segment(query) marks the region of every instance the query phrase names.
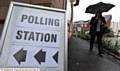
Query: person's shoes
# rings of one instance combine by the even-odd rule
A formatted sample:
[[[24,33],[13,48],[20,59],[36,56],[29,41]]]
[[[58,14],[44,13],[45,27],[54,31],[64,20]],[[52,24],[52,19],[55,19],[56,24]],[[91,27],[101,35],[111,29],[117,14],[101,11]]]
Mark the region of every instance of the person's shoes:
[[[92,52],[94,50],[90,48],[89,51]]]
[[[105,54],[103,51],[101,54]]]
[[[105,54],[102,50],[101,54]]]
[[[103,57],[103,55],[102,54],[98,54],[99,57]]]
[[[90,49],[89,48],[89,52],[92,52],[94,50]]]

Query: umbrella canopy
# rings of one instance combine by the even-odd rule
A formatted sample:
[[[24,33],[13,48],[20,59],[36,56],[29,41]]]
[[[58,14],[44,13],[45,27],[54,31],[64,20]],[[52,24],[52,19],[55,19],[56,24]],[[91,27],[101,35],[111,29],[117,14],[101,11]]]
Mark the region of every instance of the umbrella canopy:
[[[86,9],[85,13],[89,13],[94,14],[98,12],[107,12],[108,11],[115,6],[115,5],[108,3],[99,2],[99,3],[92,5],[88,6]]]

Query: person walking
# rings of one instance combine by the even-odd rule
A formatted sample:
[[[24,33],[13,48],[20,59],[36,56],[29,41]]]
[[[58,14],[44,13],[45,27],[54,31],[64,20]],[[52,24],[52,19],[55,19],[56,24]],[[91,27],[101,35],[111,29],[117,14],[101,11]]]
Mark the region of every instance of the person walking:
[[[103,52],[102,43],[102,37],[104,29],[106,23],[105,19],[102,15],[102,12],[97,12],[94,17],[92,17],[89,24],[90,24],[90,46],[89,50],[92,51],[93,49],[93,45],[96,37],[97,37],[98,51],[98,55],[101,56],[102,56]]]

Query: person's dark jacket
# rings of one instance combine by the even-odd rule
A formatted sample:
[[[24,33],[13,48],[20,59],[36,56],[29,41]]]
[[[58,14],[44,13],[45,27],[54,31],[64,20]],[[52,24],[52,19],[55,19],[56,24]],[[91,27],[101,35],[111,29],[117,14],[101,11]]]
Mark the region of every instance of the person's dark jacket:
[[[96,32],[98,20],[96,19],[94,18],[96,17],[92,17],[89,24],[90,24],[90,34],[93,33],[95,33]],[[101,17],[101,19],[103,23],[103,24],[100,25],[100,32],[104,32],[104,26],[106,23],[105,18],[103,17]]]

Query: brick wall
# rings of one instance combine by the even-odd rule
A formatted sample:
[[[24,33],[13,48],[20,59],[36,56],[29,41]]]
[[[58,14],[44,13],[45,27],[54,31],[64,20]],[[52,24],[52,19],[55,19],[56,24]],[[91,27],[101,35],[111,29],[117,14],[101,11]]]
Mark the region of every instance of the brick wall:
[[[18,2],[27,3],[31,4],[40,5],[44,6],[57,8],[64,9],[64,1],[66,0],[0,0],[0,34],[3,28],[3,25],[8,11],[8,6],[9,8],[10,1],[14,1]]]

